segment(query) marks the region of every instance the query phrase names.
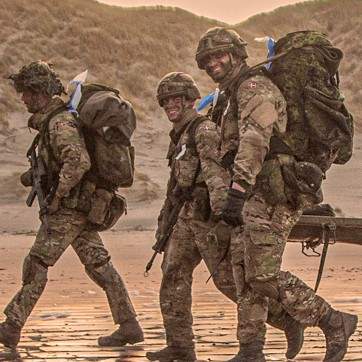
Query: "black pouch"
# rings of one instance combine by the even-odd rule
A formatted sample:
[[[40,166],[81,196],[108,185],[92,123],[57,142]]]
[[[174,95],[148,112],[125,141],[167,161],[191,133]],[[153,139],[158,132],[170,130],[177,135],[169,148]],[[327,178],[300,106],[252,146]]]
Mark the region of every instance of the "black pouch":
[[[284,203],[286,203],[288,200],[285,194],[285,185],[281,167],[279,160],[276,157],[275,159],[271,159],[264,162],[263,167],[257,178],[256,185],[257,190],[259,190],[270,205],[274,205]]]
[[[293,162],[295,163],[285,164],[282,167],[283,179],[290,189],[291,192],[287,193],[288,201],[298,207],[304,207],[307,205],[320,203],[323,199],[323,194],[321,189],[322,181],[324,177],[323,171],[315,164],[308,162]]]

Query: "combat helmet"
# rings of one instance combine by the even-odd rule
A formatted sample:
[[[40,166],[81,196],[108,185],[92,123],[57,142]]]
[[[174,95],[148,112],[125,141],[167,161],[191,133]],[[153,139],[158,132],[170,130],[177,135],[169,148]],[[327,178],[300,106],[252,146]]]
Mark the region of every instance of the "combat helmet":
[[[172,72],[165,75],[160,81],[157,88],[157,99],[161,107],[162,107],[164,99],[170,96],[184,95],[187,99],[194,100],[201,98],[200,92],[195,82],[191,76],[185,73],[181,72]]]
[[[42,61],[34,61],[29,64],[24,66],[20,69],[18,73],[11,74],[9,77],[14,83],[15,90],[20,93],[27,89],[37,92],[42,92],[50,96],[60,95],[64,92],[64,88],[58,76],[52,68],[52,65],[46,62]]]
[[[215,27],[210,29],[200,38],[196,53],[196,59],[199,69],[205,69],[204,63],[204,59],[209,55],[216,52],[223,51],[227,51],[232,53],[236,56],[242,60],[246,59],[248,56],[246,49],[247,44],[240,36],[236,31],[229,29],[221,27]]]

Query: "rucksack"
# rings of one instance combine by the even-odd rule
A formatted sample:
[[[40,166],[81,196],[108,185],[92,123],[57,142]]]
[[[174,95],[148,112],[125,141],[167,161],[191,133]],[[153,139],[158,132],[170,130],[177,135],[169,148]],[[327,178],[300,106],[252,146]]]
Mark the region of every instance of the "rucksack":
[[[275,43],[275,56],[271,58],[272,62],[269,75],[273,82],[278,86],[286,100],[288,119],[286,134],[274,134],[271,140],[270,153],[290,153],[299,161],[304,161],[314,163],[324,172],[333,164],[344,164],[351,158],[353,145],[353,118],[344,104],[344,100],[339,90],[339,77],[338,68],[344,53],[332,44],[324,34],[314,31],[300,31],[287,34]]]
[[[82,97],[78,107],[79,119],[80,125],[83,132],[87,149],[91,159],[91,169],[89,173],[91,177],[95,178],[96,183],[101,187],[113,190],[122,187],[129,187],[133,184],[134,174],[134,148],[131,143],[131,137],[136,127],[136,117],[131,104],[125,100],[119,95],[119,91],[113,88],[98,84],[86,84],[82,86]]]

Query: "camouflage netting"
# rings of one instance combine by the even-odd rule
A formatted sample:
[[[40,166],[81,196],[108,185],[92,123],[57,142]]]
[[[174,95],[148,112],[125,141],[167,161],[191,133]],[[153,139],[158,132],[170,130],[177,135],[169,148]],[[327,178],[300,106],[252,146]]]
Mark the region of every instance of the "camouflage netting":
[[[334,163],[344,163],[348,161],[352,153],[353,119],[344,105],[338,85],[338,68],[343,55],[341,50],[333,46],[324,34],[313,31],[301,31],[288,34],[276,43],[276,55],[287,53],[272,63],[271,71],[274,82],[278,85],[287,101],[288,121],[287,134],[280,137],[291,149],[293,154],[300,160],[316,163],[324,172]]]
[[[51,96],[60,95],[64,92],[64,88],[60,80],[57,75],[52,68],[52,65],[42,61],[34,61],[29,64],[22,67],[18,73],[12,74],[8,77],[14,82],[14,86],[17,92],[22,92],[27,89],[32,90],[36,92],[42,92]]]

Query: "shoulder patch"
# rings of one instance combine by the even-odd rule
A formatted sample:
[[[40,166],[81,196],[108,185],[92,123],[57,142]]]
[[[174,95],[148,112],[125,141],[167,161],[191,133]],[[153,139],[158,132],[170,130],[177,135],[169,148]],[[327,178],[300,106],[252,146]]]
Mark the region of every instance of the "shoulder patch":
[[[257,82],[255,81],[248,81],[247,86],[248,88],[252,89],[256,89],[257,87]]]
[[[67,112],[62,112],[55,116],[49,123],[49,130],[60,131],[61,129],[68,128],[77,128],[77,122],[71,114]]]

